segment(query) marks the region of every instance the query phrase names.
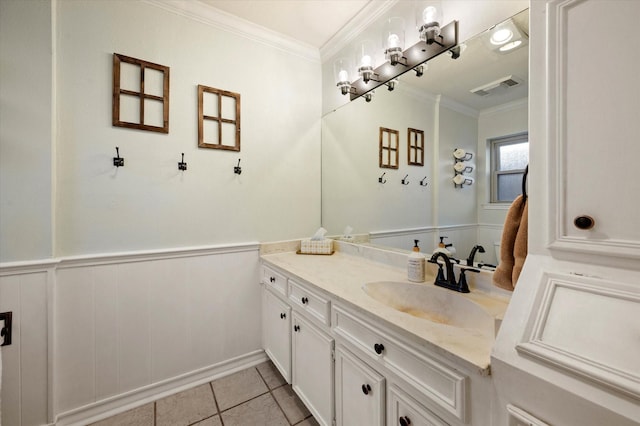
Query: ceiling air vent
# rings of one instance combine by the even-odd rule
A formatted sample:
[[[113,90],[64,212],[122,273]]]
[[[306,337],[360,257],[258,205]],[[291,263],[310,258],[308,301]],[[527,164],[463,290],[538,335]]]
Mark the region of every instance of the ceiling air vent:
[[[517,86],[521,84],[521,80],[515,78],[511,75],[509,75],[484,85],[471,90],[470,92],[480,96],[486,96],[491,94],[495,92],[502,91],[511,87]]]

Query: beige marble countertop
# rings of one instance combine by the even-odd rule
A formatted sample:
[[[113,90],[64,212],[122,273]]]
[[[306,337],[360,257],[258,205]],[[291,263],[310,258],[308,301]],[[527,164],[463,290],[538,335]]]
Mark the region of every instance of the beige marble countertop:
[[[372,260],[367,257],[344,253],[339,250],[332,255],[299,255],[292,251],[261,255],[266,264],[281,269],[290,276],[331,294],[335,300],[382,321],[384,325],[403,334],[417,344],[482,375],[490,375],[490,356],[495,337],[474,329],[461,328],[429,321],[394,309],[368,296],[362,289],[363,285],[369,282],[390,281],[408,283],[406,269]],[[497,297],[472,288],[472,292],[468,294],[453,293],[457,296],[469,298],[481,306],[495,318],[501,318],[508,304],[508,299]],[[434,276],[428,276],[424,285],[433,285]]]

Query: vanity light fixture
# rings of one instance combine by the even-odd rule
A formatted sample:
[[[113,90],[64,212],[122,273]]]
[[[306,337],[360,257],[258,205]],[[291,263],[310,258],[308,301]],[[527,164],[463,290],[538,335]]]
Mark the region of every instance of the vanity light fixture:
[[[423,75],[426,68],[426,62],[433,58],[454,48],[458,45],[458,21],[453,21],[441,28],[442,17],[438,9],[434,7],[434,3],[440,3],[432,0],[420,11],[421,22],[418,28],[421,38],[417,43],[403,50],[405,41],[404,20],[400,18],[390,18],[386,20],[383,35],[385,62],[376,66],[381,52],[371,40],[360,41],[356,49],[356,57],[353,65],[346,58],[339,58],[334,63],[334,76],[336,84],[342,95],[350,94],[350,101],[363,96],[367,102],[371,101],[373,89],[385,84],[389,90],[393,90],[397,84],[397,78],[406,72],[413,70],[418,77]],[[460,51],[455,51],[451,54],[454,59],[458,57]]]

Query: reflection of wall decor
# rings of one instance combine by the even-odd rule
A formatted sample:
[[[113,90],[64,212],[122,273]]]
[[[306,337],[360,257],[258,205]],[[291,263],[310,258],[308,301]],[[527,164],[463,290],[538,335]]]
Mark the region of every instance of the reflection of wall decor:
[[[413,165],[424,166],[424,131],[412,128],[408,128],[407,138],[408,144],[408,165]]]
[[[169,133],[169,67],[160,65],[114,53],[113,58],[113,94],[112,125],[117,126],[165,133]]]
[[[201,85],[198,85],[198,146],[206,148],[220,149],[236,151],[240,151],[240,134],[241,130],[240,123],[240,94],[213,88]]]
[[[391,129],[380,127],[379,140],[379,168],[387,168],[398,169],[399,165],[399,131]]]

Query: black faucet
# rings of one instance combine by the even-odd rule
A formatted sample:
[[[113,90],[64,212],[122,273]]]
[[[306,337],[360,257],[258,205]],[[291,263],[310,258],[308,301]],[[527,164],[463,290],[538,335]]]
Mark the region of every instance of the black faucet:
[[[457,290],[457,285],[453,269],[453,265],[448,257],[445,253],[441,252],[434,253],[429,261],[431,263],[437,264],[439,268],[438,274],[435,281],[435,285],[443,287],[454,290]],[[437,262],[438,257],[443,257],[446,268],[446,278],[444,275],[442,269],[442,265]]]
[[[485,250],[483,246],[479,245],[475,245],[472,249],[468,258],[467,257],[466,265],[469,266],[474,266],[474,259],[476,252],[485,253]]]

